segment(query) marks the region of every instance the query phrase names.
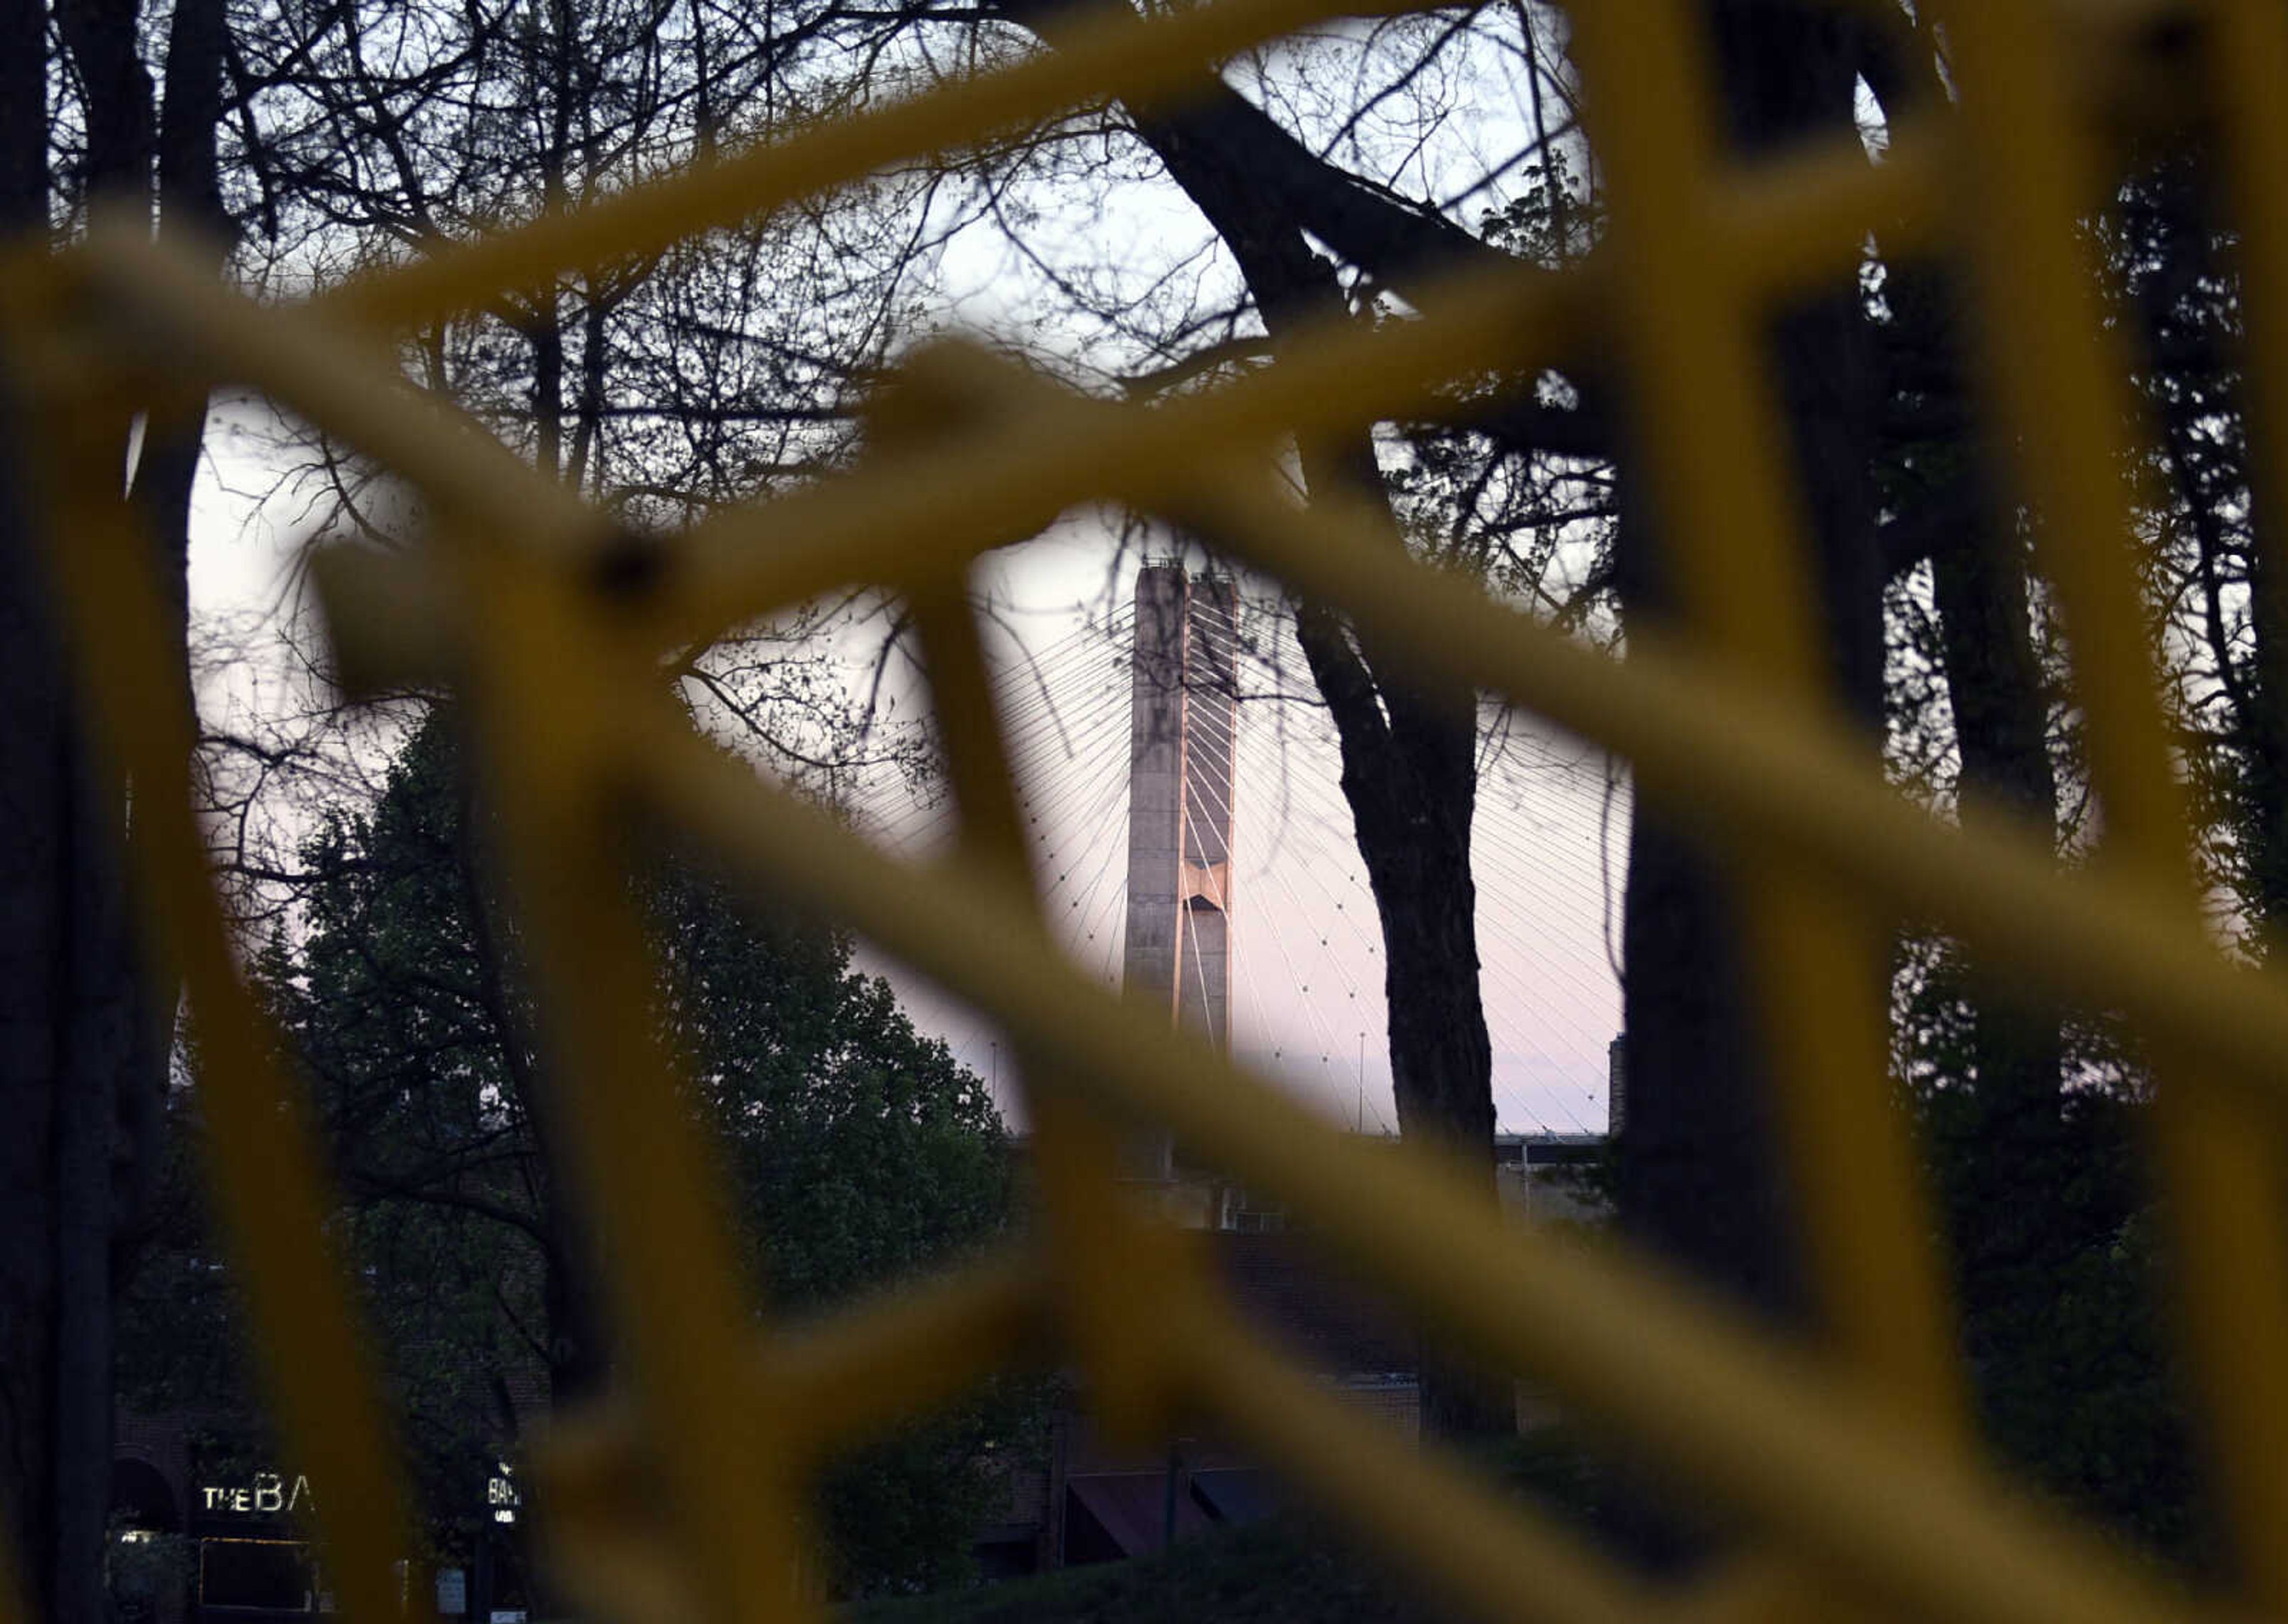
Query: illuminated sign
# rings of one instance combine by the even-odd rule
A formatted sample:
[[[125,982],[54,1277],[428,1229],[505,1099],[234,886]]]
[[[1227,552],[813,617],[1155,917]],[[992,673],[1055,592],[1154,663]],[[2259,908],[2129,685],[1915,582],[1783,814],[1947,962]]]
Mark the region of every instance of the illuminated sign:
[[[272,1516],[292,1513],[312,1498],[306,1476],[298,1475],[290,1485],[278,1473],[257,1472],[250,1484],[240,1485],[208,1485],[200,1489],[203,1510],[250,1516]]]
[[[513,1468],[508,1462],[498,1462],[495,1474],[488,1478],[487,1501],[494,1523],[505,1525],[516,1523],[521,1504],[520,1492],[514,1479]]]

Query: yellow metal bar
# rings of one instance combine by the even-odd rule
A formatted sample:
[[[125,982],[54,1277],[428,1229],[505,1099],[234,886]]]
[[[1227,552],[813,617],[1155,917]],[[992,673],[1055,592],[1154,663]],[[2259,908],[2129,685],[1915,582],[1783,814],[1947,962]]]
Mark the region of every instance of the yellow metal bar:
[[[9,337],[27,443],[16,448],[20,466],[38,487],[68,647],[103,742],[134,783],[133,873],[157,963],[180,973],[198,1035],[208,1181],[238,1274],[283,1438],[313,1485],[315,1517],[346,1617],[368,1624],[395,1615],[400,1588],[391,1563],[408,1551],[402,1488],[358,1312],[324,1233],[339,1204],[325,1185],[304,1095],[282,1073],[282,1043],[242,980],[231,933],[209,875],[207,849],[193,812],[191,728],[178,702],[187,681],[160,658],[168,646],[149,564],[158,554],[121,496],[117,420],[91,411],[65,390],[102,382],[87,375],[85,356],[56,348],[61,324],[18,306]]]
[[[766,1402],[784,1416],[781,1445],[814,1461],[936,1407],[1011,1362],[1030,1362],[1045,1350],[1052,1323],[1047,1278],[1036,1248],[1028,1246],[789,1329],[759,1343],[725,1405]],[[542,1447],[541,1470],[551,1498],[560,1495],[586,1515],[563,1534],[576,1540],[603,1533],[597,1514],[626,1517],[644,1499],[646,1447],[635,1414],[622,1398],[552,1421]]]
[[[1451,380],[1559,362],[1573,355],[1593,329],[1606,266],[1597,257],[1561,274],[1524,267],[1460,272],[1421,299],[1422,319],[1370,328],[1343,316],[1297,337],[1277,365],[1227,386],[1117,418],[1076,418],[1066,409],[960,450],[901,456],[895,480],[864,468],[758,507],[728,511],[687,534],[645,611],[650,637],[664,647],[690,642],[854,580],[900,578],[910,569],[918,537],[930,537],[950,555],[1037,531],[1072,503],[1094,498],[1114,479],[1127,492],[1178,488],[1206,445],[1221,454],[1445,408]],[[1831,276],[1858,261],[1867,233],[1883,227],[1901,247],[1924,240],[1931,216],[1930,155],[1919,145],[1847,189],[1837,157],[1816,154],[1780,172],[1768,187],[1742,178],[1740,228],[1719,227],[1709,251],[1744,265],[1770,258],[1773,291]]]
[[[1066,1088],[1037,1053],[1020,1043],[1018,1076],[1033,1130],[1034,1164],[1043,1212],[1050,1221],[1046,1244],[1067,1333],[1092,1381],[1091,1405],[1110,1436],[1141,1445],[1164,1433],[1175,1398],[1164,1299],[1193,1291],[1187,1256],[1171,1235],[1149,1226],[1119,1193],[1116,1129]],[[922,639],[933,708],[963,821],[959,859],[1013,896],[1029,899],[1028,916],[1038,924],[1038,900],[1026,836],[965,576],[940,572],[910,591],[911,612]],[[933,417],[951,402],[926,400],[918,387],[904,398],[907,411]]]
[[[1824,685],[1798,508],[1782,471],[1778,414],[1755,348],[1760,318],[1739,287],[1701,258],[1719,184],[1705,73],[1674,0],[1614,0],[1575,20],[1571,44],[1582,67],[1592,139],[1610,189],[1611,295],[1603,308],[1604,326],[1626,368],[1628,397],[1642,440],[1666,558],[1673,564],[1686,623],[1699,622],[1716,654],[1781,697],[1815,709]]]
[[[2133,558],[2125,470],[2130,405],[2124,358],[2108,346],[2078,218],[2100,195],[2094,171],[2072,124],[2053,19],[2020,0],[1980,0],[1935,8],[1955,50],[1963,117],[1977,160],[1962,176],[1989,380],[2004,432],[2019,440],[2018,473],[2037,515],[2037,546],[2064,606],[2092,772],[2106,821],[2101,860],[2177,890],[2176,914],[2193,918],[2184,807],[2160,710]],[[2272,1611],[2288,1605],[2288,1387],[2277,1379],[2288,1354],[2288,1240],[2277,1147],[2246,1103],[2219,1094],[2189,1071],[2190,1055],[2165,1042],[2155,1049],[2158,1089],[2153,1121],[2176,1242],[2174,1275],[2237,1557],[2252,1591]]]
[[[2093,267],[2082,248],[2078,216],[2100,198],[2093,175],[2070,132],[2054,37],[2044,14],[2014,0],[1942,7],[1964,78],[1962,115],[1973,139],[1957,152],[1963,170],[1964,238],[1972,251],[1985,375],[1999,412],[1997,432],[2024,434],[2016,464],[2027,495],[2038,504],[2040,533],[2054,539],[2043,555],[2072,614],[2106,651],[2077,665],[2077,693],[2092,718],[2087,746],[2107,807],[2108,842],[2122,837],[2115,857],[2172,883],[2184,875],[2184,824],[2173,777],[2153,770],[2167,752],[2130,554],[2125,487],[2127,392],[2121,357],[2104,345]]]
[[[773,1339],[753,1382],[785,1412],[787,1446],[820,1454],[873,1435],[949,1401],[1000,1367],[1041,1351],[1053,1322],[1048,1279],[1036,1244],[1008,1256],[970,1266],[949,1277],[906,1287],[816,1325],[795,1328]]]
[[[560,824],[520,794],[502,795],[512,860],[528,883],[520,895],[544,923],[535,937],[554,947],[552,1010],[564,1019],[556,1072],[576,1103],[567,1114],[587,1144],[583,1180],[602,1194],[608,1271],[635,1347],[647,1417],[673,1444],[660,1463],[695,1538],[687,1547],[716,1618],[794,1596],[795,1554],[782,1537],[788,1520],[763,1511],[786,1501],[783,1487],[754,1467],[767,1429],[750,1413],[730,1426],[707,1422],[707,1392],[722,1390],[744,1327],[729,1248],[701,1192],[700,1157],[672,1113],[633,1093],[651,1055],[643,1037],[643,964],[624,907],[583,879],[609,867],[599,787],[558,776],[548,786],[582,809]],[[485,551],[536,544],[593,553],[608,526],[463,417],[405,385],[379,357],[311,313],[259,313],[160,247],[115,234],[91,250],[95,272],[132,305],[174,323],[205,354],[263,376],[288,401],[347,432],[375,455],[417,466],[447,532],[485,536]],[[577,624],[534,624],[561,596],[518,590],[512,600],[482,590],[504,565],[492,559],[492,574],[460,571],[430,604],[451,608],[439,638],[473,653],[482,691],[518,696],[498,717],[502,757],[545,774],[582,759],[575,740],[552,730],[564,691],[542,672],[593,671],[580,659],[552,659],[520,634],[579,637]],[[607,660],[622,678],[644,682],[643,667]]]
[[[404,392],[385,354],[345,336],[434,316],[610,261],[1098,94],[1141,95],[1323,10],[1315,0],[1272,0],[1116,28],[1021,66],[361,283],[309,312],[257,313],[138,242],[108,241],[89,264],[131,323],[113,338],[211,374],[249,376],[417,479],[459,548],[417,570],[383,563],[330,577],[344,648],[399,672],[471,674],[504,777],[514,865],[635,1358],[639,1401],[617,1459],[663,1480],[682,1533],[573,1553],[633,1612],[765,1613],[795,1590],[791,1478],[824,1445],[951,1390],[1039,1311],[1016,1275],[767,1351],[761,1380],[688,1123],[655,1092],[634,924],[613,876],[625,794],[711,837],[752,879],[862,928],[1004,1022],[1037,1086],[1062,1319],[1134,1429],[1151,1427],[1186,1383],[1239,1412],[1267,1450],[1490,1613],[1505,1555],[1533,1554],[1551,1616],[1637,1611],[1642,1596],[1402,1453],[1383,1455],[1216,1311],[1183,1251],[1104,1198],[1114,1119],[1154,1119],[1318,1221],[1338,1250],[1494,1359],[1524,1367],[1682,1477],[1744,1508],[1821,1578],[1864,1585],[1881,1609],[1973,1617],[2190,1617],[2185,1600],[2015,1501],[1906,1415],[1942,1414],[1928,1317],[1895,1349],[1858,1284],[1910,1266],[1885,1261],[1886,1223],[1914,1228],[1890,1151],[1876,1184],[1816,1193],[1839,1239],[1824,1269],[1863,1367],[1885,1371],[1888,1405],[1776,1352],[1632,1266],[1497,1234],[1419,1159],[1367,1152],[1077,975],[1046,939],[1029,896],[975,632],[949,583],[968,558],[1100,495],[1183,511],[1435,679],[1489,685],[1631,755],[1648,791],[1692,796],[1716,846],[1772,874],[1846,880],[1867,903],[1937,917],[2053,993],[2128,1011],[2160,1041],[2173,1178],[2195,1240],[2197,1341],[2229,1404],[2228,1487],[2248,1548],[2280,1528],[2280,1239],[2259,1147],[2288,1108],[2288,998],[2278,981],[2226,970],[2184,895],[2181,826],[2126,574],[2066,555],[2055,565],[2085,666],[2107,814],[2140,860],[2082,883],[2053,873],[2039,843],[1948,831],[1902,803],[1809,698],[1816,665],[1784,539],[1790,523],[1752,373],[1747,310],[1847,273],[1871,230],[1893,251],[1932,235],[1942,139],[1933,126],[1871,172],[1840,147],[1736,176],[1665,151],[1614,167],[1619,250],[1582,273],[1466,278],[1381,335],[1331,330],[1269,371],[1156,411],[1102,408],[948,353],[914,378],[998,420],[954,449],[909,451],[758,512],[728,516],[661,554],[657,597],[622,605],[594,566],[621,540],[469,424]],[[1263,466],[1284,436],[1435,408],[1451,380],[1551,362],[1587,336],[1609,277],[1625,297],[1649,442],[1664,456],[1672,530],[1734,555],[1698,571],[1698,595],[1744,675],[1712,672],[1640,634],[1619,668],[1381,546],[1331,503],[1306,520],[1269,492]],[[870,580],[926,582],[918,597],[969,834],[951,870],[917,875],[702,747],[655,690],[660,654],[827,587]],[[1973,220],[1991,308],[2019,365],[1998,368],[2038,507],[2055,533],[2119,547],[2122,499],[2106,433],[2120,398],[2072,260],[2072,108],[2024,11],[2000,4],[1950,23],[1971,94],[1942,153],[1999,212]],[[229,1011],[235,981],[185,801],[155,867],[202,1002]],[[1641,97],[1622,133],[1691,135],[1699,87],[1667,33],[1641,34],[1600,77]],[[1814,898],[1773,934],[1797,997],[1868,961],[1851,919]],[[1791,1073],[1871,1075],[1864,1010],[1811,1034]],[[1816,1146],[1883,1123],[1795,1088]],[[1697,311],[1669,306],[1664,270],[1698,249],[1713,268]],[[88,452],[77,492],[95,535],[116,511]],[[2251,1551],[2260,1594],[2278,1604],[2287,1563]],[[342,611],[344,586],[385,588],[362,617]],[[354,1446],[356,1422],[289,1414]],[[276,1145],[277,1118],[233,1139]],[[2224,1288],[2253,1279],[2252,1309]]]
[[[569,1145],[592,1225],[647,1446],[646,1465],[664,1486],[678,1529],[677,1553],[705,1617],[720,1623],[809,1616],[793,1542],[793,1459],[780,1442],[779,1395],[759,1395],[740,1381],[755,1314],[719,1200],[720,1182],[697,1132],[703,1104],[653,1042],[654,988],[629,868],[634,836],[595,743],[592,713],[650,680],[643,663],[626,659],[569,594],[511,573],[508,558],[464,545],[456,572],[487,630],[471,658],[476,736],[489,770],[487,801],[502,835],[499,854],[539,994],[548,1111]]]
[[[1151,1311],[1172,1317],[1183,1367],[1173,1374],[1246,1443],[1377,1541],[1395,1563],[1439,1585],[1458,1555],[1470,1564],[1455,1600],[1490,1618],[1617,1619],[1649,1612],[1634,1582],[1572,1540],[1511,1509],[1498,1508],[1459,1471],[1417,1454],[1254,1342],[1220,1310],[1180,1311],[1156,1299]],[[775,1338],[749,1376],[759,1390],[774,1392],[801,1430],[788,1443],[818,1452],[926,1411],[1027,1350],[1045,1321],[1049,1297],[1038,1260],[1026,1250]],[[552,1493],[610,1514],[589,1518],[595,1537],[610,1537],[609,1523],[640,1523],[643,1492],[634,1420],[624,1404],[552,1428],[545,1471]]]
[[[605,517],[507,449],[485,428],[448,399],[410,384],[388,353],[322,306],[258,304],[222,286],[199,260],[129,221],[99,220],[75,265],[119,325],[87,337],[146,354],[157,350],[203,384],[250,384],[382,463],[413,478],[445,521],[497,548],[536,547],[573,562],[585,562],[611,543],[612,527]],[[449,597],[432,608],[450,611]]]
[[[663,584],[644,605],[642,638],[671,649],[846,583],[908,578],[923,564],[950,567],[981,549],[1036,533],[1066,506],[1101,491],[1107,473],[1157,465],[1172,475],[1188,465],[1194,443],[1269,445],[1284,420],[1308,428],[1330,423],[1326,401],[1386,389],[1380,411],[1434,408],[1447,379],[1556,347],[1564,324],[1583,319],[1589,283],[1530,270],[1458,278],[1439,319],[1404,329],[1402,341],[1361,339],[1310,345],[1302,365],[1119,424],[1092,416],[1088,440],[1059,432],[1032,444],[1011,432],[989,446],[905,451],[895,481],[866,471],[698,526],[663,556]],[[224,290],[195,262],[140,234],[106,232],[90,242],[88,274],[109,299],[149,324],[139,342],[163,344],[214,381],[251,384],[414,479],[430,498],[496,547],[524,546],[536,535],[547,551],[577,566],[612,543],[602,519],[512,455],[450,405],[408,385],[387,360],[322,308],[262,307]],[[436,622],[433,646],[465,645],[465,607],[441,581],[418,607]],[[1485,329],[1518,336],[1490,347]]]
[[[1718,656],[1790,707],[1820,711],[1827,685],[1801,519],[1784,474],[1779,416],[1756,346],[1765,320],[1740,285],[1696,258],[1718,196],[1709,76],[1673,0],[1611,0],[1576,17],[1572,44],[1584,69],[1595,147],[1609,178],[1615,292],[1607,320],[1629,371],[1646,475],[1688,622],[1701,627]],[[1764,1014],[1762,1030],[1801,1218],[1797,1227],[1812,1285],[1842,1349],[1878,1390],[1926,1425],[1959,1438],[1966,1414],[1955,1343],[1906,1122],[1893,1108],[1887,1064],[1888,934],[1858,899],[1839,895],[1783,852],[1759,852],[1735,875]]]
[[[1840,278],[1856,275],[1870,235],[1893,257],[1934,246],[1945,218],[1942,186],[1954,131],[1936,118],[1918,114],[1897,123],[1883,161],[1871,164],[1860,139],[1815,141],[1766,158],[1752,167],[1730,165],[1704,177],[1705,202],[1701,211],[1702,250],[1743,298],[1768,305],[1832,286]]]
[[[431,256],[351,283],[322,298],[342,319],[368,327],[402,328],[490,305],[504,295],[534,290],[558,276],[654,255],[687,236],[761,216],[787,202],[857,180],[894,162],[927,158],[1099,99],[1117,99],[1133,105],[1164,99],[1216,61],[1337,13],[1355,17],[1404,8],[1374,0],[1219,0],[1165,12],[1149,22],[1123,9],[1011,68],[954,82],[928,94],[803,129],[784,139],[723,159],[694,161],[674,174],[525,226],[441,249]]]
[[[1204,445],[1231,451],[1275,446],[1291,433],[1307,437],[1377,413],[1434,408],[1445,379],[1558,348],[1560,337],[1585,319],[1586,280],[1530,272],[1469,278],[1426,320],[1372,334],[1356,321],[1296,344],[1282,363],[1229,387],[1121,417],[1072,414],[1069,401],[981,442],[902,457],[894,483],[867,469],[703,524],[687,535],[647,614],[649,636],[668,646],[715,634],[718,627],[876,572],[896,575],[921,535],[961,552],[1039,530],[1075,502],[1092,499],[1117,481],[1128,488],[1186,474]]]
[[[1219,1422],[1262,1459],[1281,1463],[1281,1479],[1321,1501],[1362,1532],[1394,1571],[1411,1572],[1432,1597],[1458,1613],[1491,1620],[1578,1621],[1648,1620],[1655,1615],[1654,1599],[1632,1575],[1522,1502],[1502,1503],[1441,1455],[1358,1412],[1340,1396],[1267,1348],[1225,1310],[1201,1303],[1178,1316],[1188,1382]]]
[[[1223,1057],[1099,987],[1061,956],[1022,904],[958,871],[919,875],[789,794],[758,783],[749,770],[625,697],[601,717],[656,814],[703,840],[747,883],[773,896],[844,919],[949,990],[990,1011],[1011,1038],[1123,1116],[1156,1121],[1303,1215],[1339,1256],[1490,1359],[1511,1364],[1714,1499],[1750,1516],[1815,1562],[1903,1606],[1959,1619],[2160,1620],[2195,1616],[2183,1598],[2104,1547],[2018,1500],[1955,1452],[1941,1450],[1801,1363],[1635,1270],[1541,1238],[1499,1232],[1425,1152],[1371,1146],[1277,1095]]]

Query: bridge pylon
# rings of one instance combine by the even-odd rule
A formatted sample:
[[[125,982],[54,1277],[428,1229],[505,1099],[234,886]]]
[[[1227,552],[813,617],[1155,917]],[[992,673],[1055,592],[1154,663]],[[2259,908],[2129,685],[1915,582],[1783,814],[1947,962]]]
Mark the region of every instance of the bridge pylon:
[[[1129,838],[1123,984],[1131,994],[1163,1003],[1171,1019],[1229,1048],[1237,653],[1235,585],[1227,575],[1192,573],[1180,561],[1148,560],[1137,577],[1132,654]],[[1156,1133],[1130,1147],[1130,1176],[1166,1181],[1175,1176],[1168,1136]]]

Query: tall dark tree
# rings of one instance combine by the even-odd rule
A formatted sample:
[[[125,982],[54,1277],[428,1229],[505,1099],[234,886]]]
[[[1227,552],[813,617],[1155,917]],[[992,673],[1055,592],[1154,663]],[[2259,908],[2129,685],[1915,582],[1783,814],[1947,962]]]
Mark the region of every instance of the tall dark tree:
[[[68,683],[52,584],[42,561],[36,481],[12,455],[0,492],[0,615],[7,622],[6,719],[0,726],[0,774],[7,783],[11,855],[0,887],[8,929],[4,1096],[11,1123],[0,1217],[0,1486],[34,1605],[61,1624],[93,1624],[103,1616],[103,1539],[109,1503],[115,1294],[133,1259],[159,1157],[158,1129],[174,1002],[171,988],[140,962],[126,892],[127,787],[103,755]],[[53,9],[65,59],[50,56],[46,7],[8,6],[0,69],[0,227],[19,242],[46,238],[58,218],[100,203],[176,229],[215,225],[214,123],[219,113],[223,14],[219,0],[184,0],[175,7],[163,72],[164,122],[135,0],[69,0]],[[203,413],[154,421],[127,499],[152,521],[152,579],[172,615],[179,670],[189,487]],[[12,448],[30,443],[20,400],[4,403]],[[109,424],[118,467],[129,467],[130,413]],[[58,178],[49,160],[59,147],[75,159]]]
[[[1943,1203],[1973,1383],[1989,1427],[2016,1454],[2079,1395],[2064,1390],[2047,1326],[2057,1322],[2081,1257],[2110,1243],[2127,1215],[2120,1177],[2122,1113],[2099,1095],[2069,1096],[2066,1031],[2059,1010],[2030,1002],[1943,943],[1924,943],[1908,955],[1901,1034],[1909,1080],[1920,1087],[1932,1166]],[[2038,640],[2029,544],[2014,507],[2002,499],[1991,450],[1979,433],[1955,279],[1933,267],[1896,268],[1883,281],[1879,330],[1888,382],[1878,467],[1892,566],[1927,564],[1929,653],[1942,680],[1952,764],[1937,786],[1973,824],[2004,817],[2062,839],[2051,712],[2052,685]]]
[[[492,897],[485,852],[487,820],[461,770],[449,713],[438,712],[414,735],[371,812],[338,812],[312,846],[306,934],[266,956],[264,978],[290,1043],[310,1069],[353,1210],[347,1244],[365,1255],[377,1307],[411,1408],[409,1432],[441,1481],[481,1443],[485,1373],[540,1372],[560,1402],[593,1390],[608,1376],[615,1351],[591,1297],[595,1266],[546,1143],[551,1099],[513,930]],[[884,981],[851,970],[849,941],[744,912],[703,868],[663,856],[639,882],[660,967],[654,1007],[662,1038],[688,1059],[691,1093],[659,1107],[695,1111],[716,1129],[757,1278],[775,1312],[804,1311],[978,1247],[1011,1222],[1009,1150],[986,1089],[937,1042],[918,1036]],[[1008,1415],[981,1407],[869,1458],[834,1478],[828,1539],[849,1588],[895,1587],[957,1573],[993,1479],[987,1466]]]
[[[1618,1196],[1624,1225],[1652,1247],[1760,1308],[1792,1318],[1806,1309],[1776,1148],[1766,1050],[1739,922],[1739,902],[1702,845],[1689,836],[1690,812],[1647,797],[1639,804],[1631,831],[1623,966],[1629,1099]],[[1872,728],[1881,715],[1883,568],[1877,549],[1871,468],[1869,349],[1856,286],[1847,282],[1780,312],[1768,325],[1763,349],[1783,421],[1782,448],[1802,499],[1813,580],[1827,642],[1826,677],[1846,712]],[[1728,148],[1745,162],[1807,142],[1851,139],[1863,43],[1856,22],[1831,8],[1770,0],[1722,0],[1706,8]],[[1634,627],[1673,622],[1676,590],[1641,476],[1625,479],[1618,578],[1625,622]]]

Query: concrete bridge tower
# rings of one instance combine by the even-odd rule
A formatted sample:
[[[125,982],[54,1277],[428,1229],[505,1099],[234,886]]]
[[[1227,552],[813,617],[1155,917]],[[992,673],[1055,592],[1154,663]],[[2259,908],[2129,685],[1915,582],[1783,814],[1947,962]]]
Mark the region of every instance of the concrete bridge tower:
[[[1136,581],[1132,690],[1131,789],[1124,986],[1167,1008],[1171,1018],[1223,1048],[1229,1043],[1232,873],[1236,672],[1235,590],[1228,577],[1191,574],[1180,562],[1147,562]],[[1166,1180],[1173,1174],[1169,1143],[1164,1135],[1132,1148],[1131,1176]]]

